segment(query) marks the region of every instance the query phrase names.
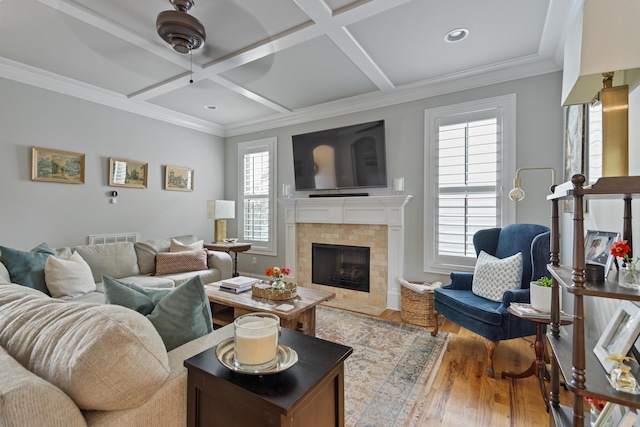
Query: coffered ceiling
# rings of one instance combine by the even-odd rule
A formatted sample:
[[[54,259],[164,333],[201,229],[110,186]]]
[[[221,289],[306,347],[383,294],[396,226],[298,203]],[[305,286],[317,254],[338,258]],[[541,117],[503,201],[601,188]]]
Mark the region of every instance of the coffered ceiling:
[[[174,9],[168,0],[0,0],[0,76],[216,135],[226,136],[367,109],[561,69],[564,40],[575,11],[577,0],[197,0],[189,13],[203,23],[207,34],[205,46],[189,55],[177,53],[157,35],[155,23],[159,12]],[[445,42],[445,34],[455,28],[469,29],[469,37],[458,43]]]

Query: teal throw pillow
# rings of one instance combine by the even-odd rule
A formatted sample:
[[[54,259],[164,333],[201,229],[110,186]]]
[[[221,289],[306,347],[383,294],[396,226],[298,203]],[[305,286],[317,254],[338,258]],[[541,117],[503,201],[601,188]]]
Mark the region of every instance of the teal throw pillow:
[[[120,305],[134,310],[146,316],[155,327],[162,339],[168,351],[190,341],[213,331],[212,316],[208,298],[200,276],[196,276],[174,289],[156,289],[144,288],[103,275],[103,283],[105,298],[105,303]]]
[[[12,282],[18,284],[41,291],[50,296],[45,280],[44,268],[47,259],[50,255],[56,256],[56,252],[45,243],[41,243],[31,251],[23,251],[11,248],[0,246],[0,261],[6,266]]]

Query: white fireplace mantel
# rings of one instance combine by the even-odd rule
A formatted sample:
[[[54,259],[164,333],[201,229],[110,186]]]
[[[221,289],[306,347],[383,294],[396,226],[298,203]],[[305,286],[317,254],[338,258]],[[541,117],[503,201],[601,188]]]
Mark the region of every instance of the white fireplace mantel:
[[[278,200],[284,208],[284,215],[286,227],[285,235],[286,259],[287,266],[292,266],[292,279],[294,279],[297,271],[297,254],[296,223],[361,224],[386,225],[388,238],[387,308],[400,310],[400,289],[396,277],[403,277],[404,269],[404,207],[413,197],[409,195],[397,196],[336,197],[295,198]]]

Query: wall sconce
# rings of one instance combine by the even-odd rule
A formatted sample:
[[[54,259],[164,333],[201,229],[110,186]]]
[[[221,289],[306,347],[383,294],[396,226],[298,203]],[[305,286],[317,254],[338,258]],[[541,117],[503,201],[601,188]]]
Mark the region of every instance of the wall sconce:
[[[207,201],[207,217],[214,220],[214,243],[223,243],[226,238],[226,219],[235,219],[235,201],[217,200]]]
[[[509,198],[513,201],[517,202],[522,200],[525,196],[525,192],[521,188],[520,172],[526,170],[550,170],[552,177],[552,186],[556,184],[556,172],[554,168],[550,167],[525,167],[517,169],[516,174],[514,181],[514,187],[509,193]]]

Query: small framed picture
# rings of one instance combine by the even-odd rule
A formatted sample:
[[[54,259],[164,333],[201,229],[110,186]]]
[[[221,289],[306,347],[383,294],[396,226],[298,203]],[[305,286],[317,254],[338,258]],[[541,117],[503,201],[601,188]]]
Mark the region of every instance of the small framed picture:
[[[630,412],[630,408],[622,405],[611,402],[607,402],[597,419],[593,425],[595,427],[615,427],[619,426],[623,419],[628,416]]]
[[[39,181],[74,184],[84,184],[85,178],[85,154],[81,153],[36,147],[32,147],[32,175],[31,179],[34,181]]]
[[[623,301],[616,311],[597,343],[593,351],[608,374],[616,366],[616,362],[605,360],[612,354],[616,354],[627,355],[640,333],[640,308],[630,301]]]
[[[114,158],[109,158],[109,186],[139,188],[147,188],[148,163],[138,161]]]
[[[194,181],[194,170],[190,168],[166,165],[165,170],[165,190],[180,191],[193,191]]]
[[[605,270],[605,277],[607,276],[614,258],[610,249],[613,244],[620,236],[620,234],[616,232],[609,232],[588,230],[585,237],[585,261],[588,263],[602,265]]]

